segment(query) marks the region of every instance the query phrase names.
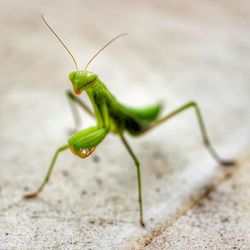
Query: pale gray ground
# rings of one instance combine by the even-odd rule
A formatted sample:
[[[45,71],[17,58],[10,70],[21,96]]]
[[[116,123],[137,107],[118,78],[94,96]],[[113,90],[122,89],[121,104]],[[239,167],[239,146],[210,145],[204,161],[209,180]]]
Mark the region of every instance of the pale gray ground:
[[[250,173],[249,168],[250,128],[250,1],[175,1],[76,1],[62,1],[58,4],[47,1],[11,1],[0,0],[0,55],[1,59],[0,102],[0,249],[142,249],[146,246],[151,249],[249,249],[250,241]],[[129,140],[142,163],[143,191],[146,229],[142,229],[138,223],[138,214],[136,172],[131,159],[118,138],[109,135],[92,156],[84,160],[78,159],[68,152],[61,156],[48,186],[38,199],[23,202],[22,195],[35,189],[40,183],[56,148],[67,141],[67,130],[74,125],[64,93],[66,88],[71,88],[68,78],[68,72],[74,69],[70,58],[41,21],[40,13],[45,14],[49,22],[64,39],[83,67],[92,54],[108,40],[119,33],[128,32],[128,36],[116,42],[94,61],[90,69],[98,74],[111,90],[122,102],[137,106],[163,101],[166,106],[165,113],[192,99],[196,100],[201,106],[211,138],[221,155],[238,159],[238,167],[226,171],[216,164],[203,147],[194,114],[189,111],[141,138]],[[82,112],[83,128],[95,122]],[[92,159],[97,156],[101,159],[98,163]]]

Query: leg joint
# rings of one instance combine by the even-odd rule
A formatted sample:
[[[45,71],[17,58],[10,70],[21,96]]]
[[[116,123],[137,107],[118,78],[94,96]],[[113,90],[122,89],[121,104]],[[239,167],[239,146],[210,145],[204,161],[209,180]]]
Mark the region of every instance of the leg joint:
[[[193,100],[191,101],[186,105],[188,106],[192,106],[196,108],[198,107],[198,105],[196,101]]]

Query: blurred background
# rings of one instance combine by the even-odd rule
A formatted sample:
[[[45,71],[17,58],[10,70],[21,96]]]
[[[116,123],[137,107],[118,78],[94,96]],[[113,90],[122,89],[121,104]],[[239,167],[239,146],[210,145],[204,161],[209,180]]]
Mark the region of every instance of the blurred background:
[[[89,69],[97,74],[110,90],[121,102],[134,106],[149,105],[160,101],[164,103],[166,113],[188,101],[195,100],[200,104],[211,139],[220,153],[226,157],[236,158],[244,166],[249,158],[250,120],[250,4],[248,0],[236,1],[169,1],[83,1],[79,0],[65,1],[11,1],[0,0],[0,56],[1,60],[0,99],[0,249],[23,248],[83,249],[88,247],[94,249],[127,248],[134,247],[138,249],[150,244],[155,235],[161,235],[161,228],[169,228],[169,222],[175,220],[177,214],[185,214],[193,197],[199,197],[201,191],[223,173],[204,149],[195,119],[191,111],[184,114],[142,138],[129,140],[142,163],[146,230],[138,228],[136,173],[131,160],[117,137],[109,136],[95,153],[98,163],[91,158],[81,161],[67,152],[58,162],[50,183],[39,199],[29,202],[21,201],[22,194],[34,190],[42,180],[54,150],[67,141],[67,130],[73,127],[73,121],[64,91],[71,88],[67,75],[74,67],[73,62],[42,21],[41,13],[68,46],[82,69],[96,51],[117,34],[128,32],[128,36],[121,38],[106,49],[92,62]],[[217,233],[225,229],[226,242],[236,242],[240,238],[242,246],[246,247],[249,240],[246,230],[249,226],[250,198],[243,203],[244,212],[229,212],[232,219],[229,227],[217,228],[218,221],[213,221],[214,214],[227,213],[227,209],[211,214],[210,228],[216,228],[209,238],[206,226],[193,235],[193,240],[188,241],[187,249],[204,244],[226,249]],[[177,231],[175,227],[162,245],[152,245],[152,249],[169,247],[179,249],[176,239]],[[95,122],[82,112],[83,127],[91,126]],[[249,198],[248,182],[243,180],[241,194]],[[188,219],[184,224],[189,237],[192,223]]]

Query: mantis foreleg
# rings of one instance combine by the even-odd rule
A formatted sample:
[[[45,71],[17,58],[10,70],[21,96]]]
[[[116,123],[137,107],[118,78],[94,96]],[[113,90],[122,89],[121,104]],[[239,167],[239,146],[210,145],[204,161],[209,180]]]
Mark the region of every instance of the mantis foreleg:
[[[143,214],[142,195],[141,178],[140,164],[137,158],[132,149],[126,140],[123,135],[120,135],[122,141],[129,153],[133,159],[137,170],[137,174],[138,190],[138,197],[140,213],[140,222],[141,226],[145,226],[144,222],[143,221]]]
[[[236,164],[235,163],[235,162],[231,160],[226,160],[222,159],[213,147],[210,141],[206,130],[204,121],[199,107],[197,103],[193,101],[192,101],[185,104],[162,118],[157,120],[151,124],[146,129],[142,131],[142,133],[146,132],[159,125],[171,118],[184,111],[191,108],[194,108],[197,118],[204,144],[214,159],[220,164],[224,166],[228,166]]]

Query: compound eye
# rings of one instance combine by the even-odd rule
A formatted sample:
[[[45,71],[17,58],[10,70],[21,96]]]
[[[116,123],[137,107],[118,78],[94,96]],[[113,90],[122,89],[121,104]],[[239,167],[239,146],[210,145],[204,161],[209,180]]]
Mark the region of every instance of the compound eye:
[[[75,77],[75,72],[73,71],[69,73],[69,78],[72,83]]]
[[[87,79],[88,84],[89,83],[92,82],[96,80],[97,76],[96,74],[91,74],[93,75],[89,75]]]

